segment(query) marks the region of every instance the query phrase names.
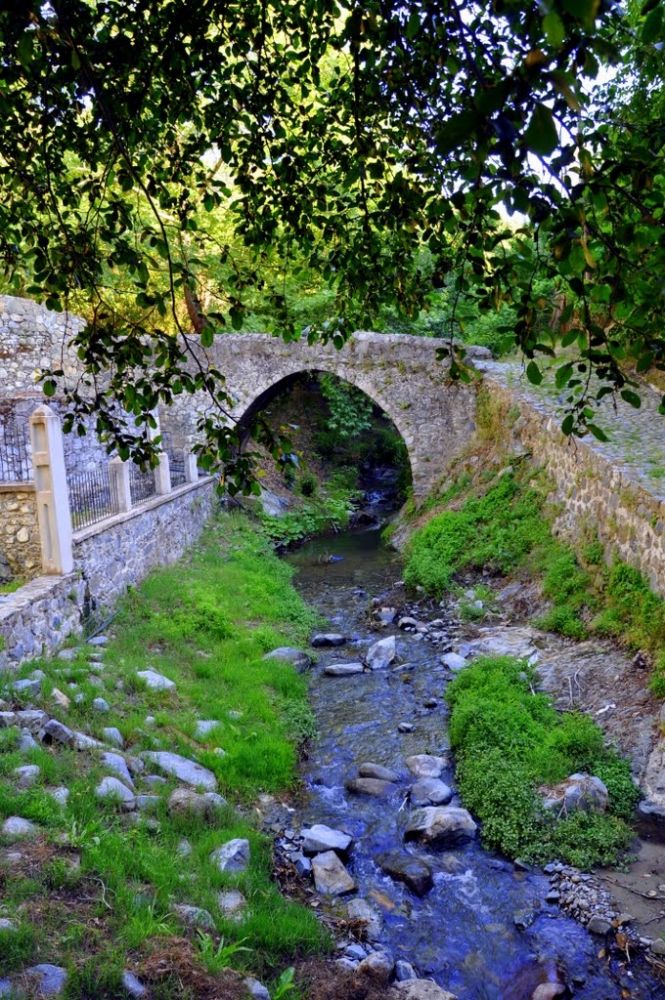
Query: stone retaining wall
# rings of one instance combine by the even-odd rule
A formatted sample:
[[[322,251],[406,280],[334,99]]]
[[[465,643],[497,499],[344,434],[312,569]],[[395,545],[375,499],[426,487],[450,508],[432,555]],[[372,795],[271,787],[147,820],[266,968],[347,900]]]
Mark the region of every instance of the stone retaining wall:
[[[0,552],[6,559],[14,576],[23,579],[31,579],[41,572],[41,546],[37,518],[36,499],[34,483],[18,483],[4,484],[0,483]]]
[[[555,486],[553,500],[562,504],[554,525],[555,532],[574,544],[582,544],[597,534],[608,559],[618,557],[641,572],[656,592],[665,597],[665,503],[644,488],[627,473],[584,441],[568,438],[561,433],[558,418],[542,412],[523,392],[505,386],[486,376],[484,383],[494,400],[506,413],[510,410],[517,414],[511,430],[515,438],[549,474]]]
[[[111,608],[128,587],[136,585],[154,568],[174,562],[197,540],[218,503],[214,480],[208,478],[176,489],[170,494],[154,498],[127,513],[114,516],[74,535],[75,572],[66,576],[40,576],[13,593],[0,596],[0,671],[15,668],[25,660],[54,652],[69,635],[81,632],[90,613],[98,615]]]
[[[2,295],[0,299],[0,396],[15,396],[34,389],[36,373],[41,369],[62,368],[67,376],[75,377],[80,367],[75,351],[67,343],[84,325],[85,321],[80,317],[66,312],[60,313],[50,311],[32,300]]]

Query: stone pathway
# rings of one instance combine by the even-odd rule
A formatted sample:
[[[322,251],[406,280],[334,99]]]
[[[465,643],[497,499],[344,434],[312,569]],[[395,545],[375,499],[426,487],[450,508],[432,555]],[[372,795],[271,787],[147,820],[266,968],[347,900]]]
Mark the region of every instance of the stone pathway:
[[[635,409],[620,398],[615,402],[611,396],[606,396],[597,406],[597,423],[609,435],[609,442],[600,442],[591,435],[584,439],[584,443],[612,462],[631,480],[659,499],[665,499],[665,417],[657,413],[662,395],[644,383],[639,390],[642,400],[641,409]],[[553,374],[546,372],[540,387],[529,382],[525,373],[525,367],[521,360],[501,361],[483,361],[475,361],[476,366],[496,382],[508,388],[543,414],[563,419],[565,392],[555,388]]]

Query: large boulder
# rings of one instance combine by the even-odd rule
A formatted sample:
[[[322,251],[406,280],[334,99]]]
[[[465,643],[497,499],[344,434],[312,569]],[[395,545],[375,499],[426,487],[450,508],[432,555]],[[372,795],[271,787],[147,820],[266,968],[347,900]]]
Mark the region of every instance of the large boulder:
[[[540,791],[543,796],[543,805],[545,809],[566,814],[577,811],[590,812],[603,812],[607,809],[609,797],[607,788],[600,778],[584,773],[576,773],[571,775],[558,785],[541,787]]]
[[[358,770],[359,776],[365,778],[372,778],[395,783],[399,780],[399,776],[396,772],[381,765],[371,762],[360,763]]]
[[[365,661],[370,670],[375,670],[384,669],[392,663],[396,656],[396,647],[395,636],[389,636],[379,640],[369,647],[365,657]]]
[[[336,896],[346,894],[355,890],[356,884],[337,855],[334,851],[328,851],[315,856],[312,862],[312,868],[314,880],[317,891],[323,894]]]
[[[206,768],[190,759],[168,751],[145,751],[142,755],[145,759],[150,761],[161,771],[192,787],[202,787],[209,791],[214,791],[217,787],[217,781],[214,774]]]
[[[377,859],[379,866],[384,872],[397,881],[402,882],[415,894],[422,897],[432,888],[433,884],[432,872],[428,865],[421,859],[405,852],[396,851],[380,855]]]
[[[311,657],[305,652],[296,648],[286,646],[277,648],[264,655],[263,660],[275,660],[291,664],[299,673],[305,673],[312,665],[313,661]]]
[[[476,834],[477,827],[468,811],[462,808],[451,806],[431,806],[414,811],[409,818],[404,835],[405,840],[417,840],[435,847],[450,847],[464,843],[474,838]]]
[[[446,759],[442,757],[425,754],[410,755],[406,760],[406,764],[409,770],[418,778],[439,778],[447,763]]]
[[[301,834],[303,838],[302,849],[305,854],[312,855],[332,850],[344,854],[350,849],[352,842],[352,837],[341,831],[333,829],[323,824],[316,824],[311,827],[302,829]]]

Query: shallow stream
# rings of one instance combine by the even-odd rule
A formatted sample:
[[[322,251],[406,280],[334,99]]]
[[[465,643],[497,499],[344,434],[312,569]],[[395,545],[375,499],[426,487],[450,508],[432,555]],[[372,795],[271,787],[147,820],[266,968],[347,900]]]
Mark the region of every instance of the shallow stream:
[[[367,612],[372,598],[387,592],[399,579],[402,569],[399,557],[382,544],[377,530],[365,530],[314,540],[287,557],[297,569],[296,584],[301,592],[349,642],[339,649],[320,649],[310,687],[320,735],[303,770],[308,794],[293,821],[294,826],[323,823],[351,834],[355,841],[348,867],[357,884],[357,893],[384,916],[380,942],[395,958],[411,962],[419,976],[429,977],[464,1000],[529,1000],[538,984],[562,979],[579,1000],[608,1000],[621,997],[651,1000],[665,995],[643,964],[625,968],[603,955],[603,938],[595,937],[545,899],[550,888],[548,877],[538,870],[524,870],[483,850],[479,841],[437,854],[419,846],[405,848],[401,836],[409,811],[406,794],[413,780],[404,763],[408,755],[426,753],[449,757],[444,694],[448,673],[439,660],[450,644],[433,645],[412,633],[400,632],[394,624],[379,630]],[[375,861],[383,852],[406,850],[427,860],[434,873],[434,888],[421,898],[383,872]],[[325,676],[322,669],[329,662],[359,660],[370,643],[389,633],[397,636],[398,668],[341,677]],[[388,799],[350,794],[344,787],[362,762],[374,762],[400,772],[399,792]],[[459,626],[434,607],[424,619],[443,618],[441,629],[453,643]],[[455,788],[453,760],[440,778]],[[345,913],[345,903],[339,901],[324,904],[339,914]],[[397,731],[401,721],[415,725],[411,734]],[[436,708],[423,707],[429,699],[437,699]]]

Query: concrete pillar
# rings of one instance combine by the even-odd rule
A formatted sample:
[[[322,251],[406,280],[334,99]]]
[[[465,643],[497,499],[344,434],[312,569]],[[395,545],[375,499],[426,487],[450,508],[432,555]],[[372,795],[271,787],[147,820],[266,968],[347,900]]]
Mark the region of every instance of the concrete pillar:
[[[171,491],[171,485],[170,466],[168,454],[164,452],[160,452],[158,463],[154,470],[156,494],[160,495],[167,494]]]
[[[115,457],[109,461],[109,477],[112,501],[116,512],[121,513],[129,511],[132,505],[130,486],[129,464],[118,457]]]
[[[197,462],[197,456],[188,449],[184,449],[184,463],[185,481],[188,483],[197,482],[199,477]]]
[[[160,451],[157,465],[154,470],[155,484],[155,490],[158,495],[162,495],[170,493],[172,488],[171,483],[169,456],[164,452]],[[148,435],[151,440],[160,435],[161,431],[159,413],[156,407],[152,414],[156,423],[155,428],[148,428]]]
[[[51,575],[63,575],[73,571],[72,534],[72,524],[66,475],[61,427],[59,419],[48,405],[43,405],[34,411],[30,418],[30,431],[41,547],[43,573]]]

